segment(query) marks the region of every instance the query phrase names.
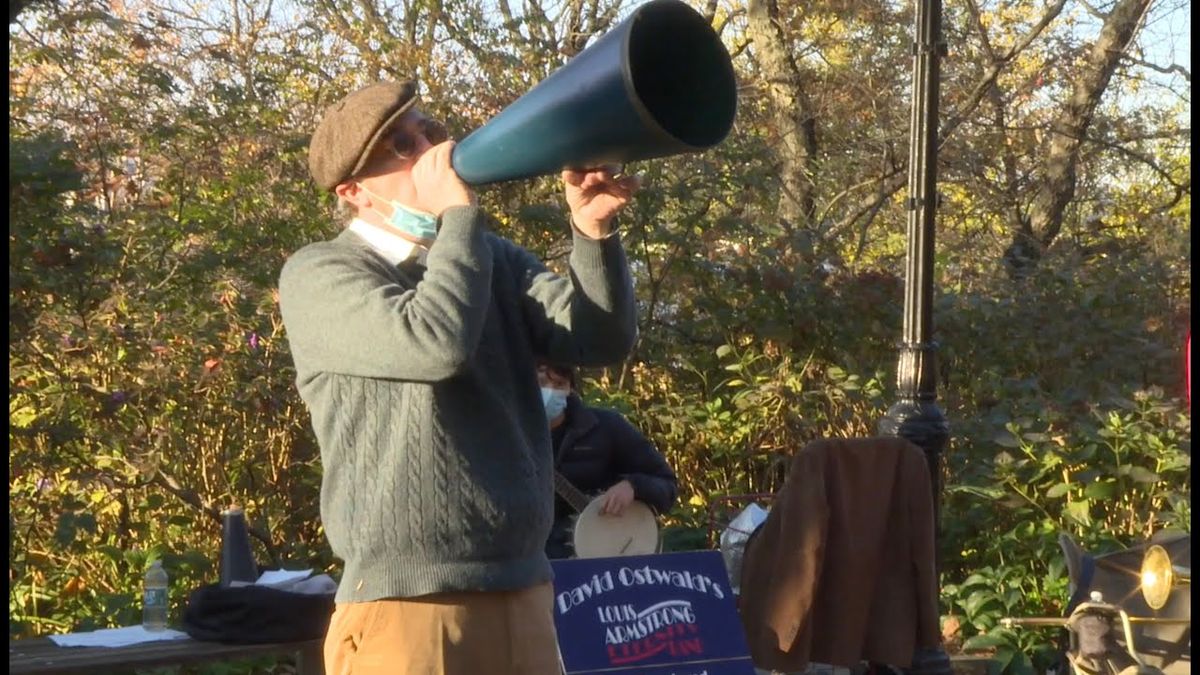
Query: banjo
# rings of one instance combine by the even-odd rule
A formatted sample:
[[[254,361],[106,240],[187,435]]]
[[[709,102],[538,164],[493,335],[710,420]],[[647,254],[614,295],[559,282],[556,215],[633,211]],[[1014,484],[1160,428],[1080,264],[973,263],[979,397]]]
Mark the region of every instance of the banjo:
[[[602,514],[603,496],[593,498],[583,493],[556,470],[554,474],[555,491],[578,513],[573,524],[571,544],[577,558],[591,558],[651,554],[660,552],[661,546],[656,518],[652,510],[645,504],[636,500],[628,504],[621,515]]]

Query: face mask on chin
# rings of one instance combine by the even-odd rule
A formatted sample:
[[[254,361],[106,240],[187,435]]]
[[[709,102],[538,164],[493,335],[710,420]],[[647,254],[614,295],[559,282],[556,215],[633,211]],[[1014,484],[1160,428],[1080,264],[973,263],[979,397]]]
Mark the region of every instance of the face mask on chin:
[[[397,201],[385,199],[359,183],[362,189],[380,201],[386,202],[392,206],[393,210],[390,218],[372,207],[373,211],[384,219],[385,223],[399,231],[421,240],[432,241],[437,237],[437,217],[429,213],[412,209]]]

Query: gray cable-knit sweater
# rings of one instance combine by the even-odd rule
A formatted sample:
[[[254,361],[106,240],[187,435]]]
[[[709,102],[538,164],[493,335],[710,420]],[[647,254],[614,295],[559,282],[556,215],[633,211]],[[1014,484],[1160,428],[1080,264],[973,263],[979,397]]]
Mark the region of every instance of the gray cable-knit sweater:
[[[446,210],[424,267],[412,260],[393,266],[353,232],[346,230],[333,240],[305,246],[285,263],[280,280],[280,305],[295,366],[299,392],[309,409],[322,456],[321,518],[334,553],[346,562],[336,601],[353,602],[454,591],[519,589],[552,579],[543,548],[552,522],[553,494],[549,435],[535,373],[537,356],[580,365],[603,365],[621,360],[631,348],[637,332],[632,284],[619,235],[595,242],[576,234],[570,261],[570,280],[550,273],[534,255],[485,230],[485,214],[473,206]]]

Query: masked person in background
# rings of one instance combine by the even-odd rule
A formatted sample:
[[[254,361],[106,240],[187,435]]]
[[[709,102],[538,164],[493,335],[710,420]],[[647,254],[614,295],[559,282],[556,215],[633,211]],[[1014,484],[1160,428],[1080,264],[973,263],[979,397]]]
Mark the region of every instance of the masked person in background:
[[[308,245],[287,259],[280,277],[280,303],[301,396],[311,415],[322,458],[321,519],[333,551],[345,563],[324,647],[325,671],[331,675],[359,674],[416,675],[558,675],[560,668],[553,622],[551,569],[543,548],[553,520],[552,454],[535,370],[539,357],[595,365],[621,360],[636,338],[634,291],[614,217],[637,189],[636,178],[617,179],[607,170],[562,173],[573,230],[570,279],[550,273],[534,255],[487,230],[488,217],[450,163],[453,146],[444,128],[417,110],[415,83],[383,82],[355,91],[326,111],[311,140],[308,167],[318,187],[335,195],[354,217],[335,239]]]
[[[555,467],[571,484],[585,493],[602,493],[605,500],[601,513],[620,515],[633,500],[641,501],[659,514],[669,511],[677,499],[677,478],[663,457],[651,443],[617,411],[586,406],[578,395],[576,374],[573,368],[557,363],[542,362],[536,370],[550,427]],[[546,544],[546,555],[553,559],[571,557],[571,518],[576,512],[562,497],[556,495],[554,524]]]

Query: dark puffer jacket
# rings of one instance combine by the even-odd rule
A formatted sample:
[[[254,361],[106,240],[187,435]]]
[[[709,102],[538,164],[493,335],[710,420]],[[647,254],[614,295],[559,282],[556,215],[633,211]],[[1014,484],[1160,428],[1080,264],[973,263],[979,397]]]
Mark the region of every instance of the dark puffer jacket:
[[[597,496],[622,480],[629,480],[634,490],[634,497],[661,515],[674,505],[677,495],[677,480],[675,474],[655,447],[619,413],[608,409],[588,407],[573,393],[569,398],[562,432],[553,435],[562,440],[554,445],[556,469],[573,485],[588,495]],[[562,497],[555,496],[555,521],[545,549],[550,559],[571,557],[571,517],[577,513]]]

